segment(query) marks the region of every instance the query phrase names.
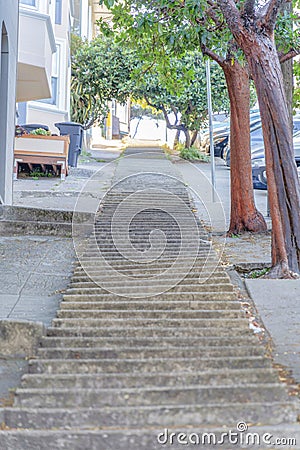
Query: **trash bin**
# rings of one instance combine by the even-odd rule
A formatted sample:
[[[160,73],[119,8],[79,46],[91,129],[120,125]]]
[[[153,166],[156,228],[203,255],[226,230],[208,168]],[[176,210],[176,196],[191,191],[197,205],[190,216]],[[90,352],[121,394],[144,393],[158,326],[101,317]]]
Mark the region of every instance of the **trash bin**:
[[[45,131],[49,131],[49,127],[47,125],[37,124],[25,124],[23,125],[19,125],[23,128],[28,132],[30,132],[37,129],[41,128],[45,130]]]
[[[61,135],[69,135],[70,139],[69,151],[68,158],[68,165],[73,167],[77,167],[77,163],[79,154],[81,153],[83,137],[83,127],[81,124],[73,122],[62,122],[60,123],[55,123],[55,125],[59,130]]]

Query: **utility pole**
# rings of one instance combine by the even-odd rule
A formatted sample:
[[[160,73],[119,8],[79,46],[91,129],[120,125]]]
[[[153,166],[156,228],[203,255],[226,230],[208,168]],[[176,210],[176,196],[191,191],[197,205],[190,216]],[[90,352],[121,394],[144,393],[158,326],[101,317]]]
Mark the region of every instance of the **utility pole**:
[[[216,187],[215,170],[215,159],[214,150],[213,133],[212,114],[213,116],[212,108],[211,89],[210,66],[210,60],[206,60],[206,71],[207,93],[207,103],[208,107],[209,125],[210,147],[211,170],[212,195],[212,201],[214,202],[216,201],[215,194]]]

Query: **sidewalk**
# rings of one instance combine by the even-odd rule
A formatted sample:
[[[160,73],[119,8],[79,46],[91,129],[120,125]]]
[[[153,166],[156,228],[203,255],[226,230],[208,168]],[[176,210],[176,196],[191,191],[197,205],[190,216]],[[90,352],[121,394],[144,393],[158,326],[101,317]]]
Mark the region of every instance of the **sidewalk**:
[[[11,234],[0,237],[0,270],[2,275],[0,281],[0,321],[3,325],[0,334],[5,333],[6,321],[14,321],[16,332],[22,334],[24,321],[30,323],[33,330],[39,330],[41,326],[49,326],[56,313],[64,292],[69,285],[75,259],[73,241],[71,237],[43,235],[17,235]],[[89,178],[99,170],[104,174],[101,179],[100,196],[104,195],[111,183],[115,168],[114,160],[121,154],[123,144],[120,140],[116,147],[91,150],[90,155],[80,156],[78,168],[71,168],[68,176],[64,182],[60,178],[20,179],[14,182],[14,206],[18,206],[30,208],[40,208],[48,210],[73,211],[79,194]],[[19,356],[11,358],[9,354],[9,347],[14,345],[12,341],[6,341],[7,348],[0,358],[0,406],[9,403],[9,389],[14,388],[20,384],[21,375],[27,370],[27,362],[24,358],[24,352],[21,351]]]
[[[63,181],[59,178],[40,178],[36,180],[28,178],[14,181],[13,205],[20,206],[73,211],[79,194],[89,178],[93,176],[97,171],[102,170],[103,175],[101,189],[103,196],[110,186],[111,178],[115,168],[114,160],[120,156],[123,146],[118,140],[118,146],[111,148],[90,150],[87,155],[80,155],[77,168],[71,167],[65,181]]]
[[[241,270],[259,269],[271,266],[271,232],[254,235],[250,233],[234,238],[226,238],[224,251],[221,255],[222,262],[230,272],[237,270],[234,280],[241,291],[241,297],[247,301],[247,295],[251,297],[263,326],[272,338],[273,355],[276,363],[285,367],[292,371],[292,376],[299,385],[300,381],[300,280],[282,280],[256,279],[246,278],[241,274]],[[204,183],[199,183],[199,178],[203,180],[194,166],[210,179],[210,165],[205,163],[193,165],[185,161],[181,161],[175,164],[182,174],[184,179],[188,185],[197,190],[198,196],[205,199],[210,198],[211,194],[204,185]],[[224,207],[227,226],[229,222],[230,209],[229,186],[229,170],[223,163],[217,159],[216,169],[217,191]],[[266,191],[255,191],[255,198],[257,207],[264,215],[269,229],[271,226],[270,218],[266,217],[267,210]],[[213,238],[216,249],[223,249],[224,238],[220,236],[221,228],[212,230],[216,232]],[[199,210],[201,213],[201,206],[198,201]],[[209,211],[214,215],[214,210]]]

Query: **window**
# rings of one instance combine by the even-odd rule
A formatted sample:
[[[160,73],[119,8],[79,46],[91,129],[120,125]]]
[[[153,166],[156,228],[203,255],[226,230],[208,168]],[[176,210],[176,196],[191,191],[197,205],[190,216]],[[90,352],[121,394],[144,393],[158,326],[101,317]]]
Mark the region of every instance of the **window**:
[[[27,103],[25,102],[21,102],[19,103],[18,104],[18,124],[26,124],[27,110]]]
[[[36,7],[36,0],[20,0],[20,3],[23,4],[31,6]]]
[[[55,3],[55,24],[62,24],[62,0],[56,0]]]
[[[51,78],[51,88],[52,96],[51,98],[43,99],[39,100],[40,102],[49,104],[54,105],[58,104],[57,103],[58,97],[58,78],[53,76]]]
[[[51,87],[52,97],[50,98],[39,100],[40,102],[58,106],[59,102],[59,78],[60,56],[60,45],[56,45],[57,51],[53,54],[52,67]]]

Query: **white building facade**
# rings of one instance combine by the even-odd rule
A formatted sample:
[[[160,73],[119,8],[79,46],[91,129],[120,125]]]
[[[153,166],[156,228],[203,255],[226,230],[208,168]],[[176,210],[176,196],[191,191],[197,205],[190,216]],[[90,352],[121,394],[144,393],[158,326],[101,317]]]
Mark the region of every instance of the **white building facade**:
[[[58,133],[55,123],[69,120],[70,100],[70,37],[71,15],[71,1],[67,0],[20,0],[20,17],[27,14],[34,14],[41,17],[45,16],[49,25],[49,35],[52,34],[51,41],[51,53],[47,50],[43,53],[46,59],[50,54],[51,61],[47,69],[48,85],[48,91],[44,90],[36,97],[32,96],[24,99],[18,105],[18,124],[36,124],[47,125],[53,133]],[[33,32],[26,26],[24,26],[25,32]]]
[[[73,32],[80,36],[84,40],[90,40],[99,34],[99,30],[96,22],[101,18],[110,23],[111,13],[104,4],[99,5],[99,0],[73,0],[74,4],[74,9]],[[109,116],[106,122],[105,133],[106,140],[107,139],[119,138],[123,136],[128,135],[129,131],[130,115],[130,104],[129,99],[124,106],[114,101],[109,102]],[[91,137],[91,145],[97,145],[99,139],[101,139],[101,129],[97,126],[90,131]]]
[[[0,173],[0,204],[12,204],[12,199],[13,160],[13,155],[15,128],[15,120],[16,82],[17,60],[18,30],[18,0],[0,0],[0,18],[1,40],[0,77]]]

